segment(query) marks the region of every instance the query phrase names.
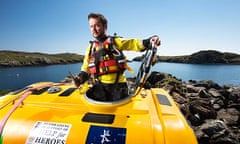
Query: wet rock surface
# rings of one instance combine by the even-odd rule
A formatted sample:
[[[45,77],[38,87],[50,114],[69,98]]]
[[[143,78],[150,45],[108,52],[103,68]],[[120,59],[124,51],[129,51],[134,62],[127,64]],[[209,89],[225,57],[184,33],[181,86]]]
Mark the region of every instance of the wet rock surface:
[[[169,93],[180,107],[181,112],[182,112],[186,119],[190,122],[198,140],[199,144],[240,144],[240,86],[226,85],[222,86],[210,80],[198,81],[191,80],[187,82],[182,81],[182,80],[175,77],[170,74],[158,72],[152,72],[148,78],[144,88],[163,88],[169,92]],[[131,81],[134,79],[130,78],[127,80]]]

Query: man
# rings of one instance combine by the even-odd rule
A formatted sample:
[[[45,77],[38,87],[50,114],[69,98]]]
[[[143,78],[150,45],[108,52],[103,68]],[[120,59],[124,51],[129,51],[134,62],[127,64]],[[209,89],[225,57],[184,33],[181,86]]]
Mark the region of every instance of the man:
[[[78,76],[75,80],[75,85],[78,86],[83,83],[91,77],[93,83],[93,87],[88,90],[86,94],[90,98],[100,101],[113,101],[122,99],[128,96],[128,89],[126,81],[127,81],[124,72],[125,69],[128,69],[126,62],[125,56],[123,55],[122,50],[128,50],[143,51],[148,48],[152,41],[156,46],[160,46],[160,41],[158,36],[153,36],[149,38],[144,40],[134,39],[125,39],[118,37],[113,37],[107,36],[107,19],[103,15],[95,13],[90,13],[88,16],[88,20],[90,28],[91,33],[95,40],[91,42],[88,48],[87,48],[83,63],[81,69],[81,71]]]

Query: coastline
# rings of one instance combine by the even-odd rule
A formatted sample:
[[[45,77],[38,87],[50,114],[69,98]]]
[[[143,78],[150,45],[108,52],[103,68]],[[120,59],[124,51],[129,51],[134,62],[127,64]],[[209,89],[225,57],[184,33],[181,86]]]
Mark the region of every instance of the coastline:
[[[60,64],[68,64],[73,63],[82,62],[84,58],[84,55],[80,55],[75,53],[66,53],[52,54],[33,52],[10,51],[8,50],[0,50],[0,55],[1,59],[0,62],[0,66],[5,67],[12,67],[33,66],[51,65]],[[190,55],[178,56],[157,56],[156,58],[156,62],[168,62],[173,63],[194,64],[223,64],[240,65],[240,55],[236,53],[222,52],[214,50],[204,50],[197,52]],[[131,60],[127,60],[128,62],[131,61],[140,61],[142,60],[142,56],[138,57],[136,57]]]
[[[157,62],[166,62],[175,63],[192,64],[226,64],[239,65],[240,63],[240,55],[235,53],[223,52],[218,51],[214,50],[204,50],[197,52],[190,55],[176,56],[157,56],[156,61]],[[142,59],[141,55],[140,57],[136,57],[132,60],[137,61],[141,61]]]
[[[0,58],[1,56],[0,65],[2,67],[14,67],[33,66],[37,66],[63,64],[68,64],[82,62],[84,57],[83,55],[80,55],[72,53],[67,53],[51,54],[31,52],[27,52],[11,51],[6,51],[2,50],[1,52],[0,50]]]

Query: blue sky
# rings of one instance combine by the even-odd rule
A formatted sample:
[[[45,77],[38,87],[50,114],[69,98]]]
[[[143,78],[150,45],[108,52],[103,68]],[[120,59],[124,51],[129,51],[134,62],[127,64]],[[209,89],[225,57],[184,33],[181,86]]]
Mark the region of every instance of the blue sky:
[[[143,39],[156,34],[160,36],[162,44],[158,52],[159,55],[181,55],[190,54],[202,50],[206,50],[210,49],[225,52],[231,52],[240,53],[240,0],[148,0],[144,1],[134,0],[120,0],[116,1],[112,0],[0,0],[0,50],[12,50],[33,52],[56,53],[68,52],[75,53],[84,54],[89,41],[93,39],[88,26],[87,15],[91,12],[103,13],[108,18],[108,34],[111,35],[115,32],[126,38],[138,38]],[[127,53],[130,57],[138,54],[135,52]]]

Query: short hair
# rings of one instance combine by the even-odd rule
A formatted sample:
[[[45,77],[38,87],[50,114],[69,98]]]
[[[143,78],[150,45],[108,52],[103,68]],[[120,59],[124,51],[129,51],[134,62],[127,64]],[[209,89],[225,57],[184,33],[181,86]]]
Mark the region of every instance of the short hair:
[[[90,13],[88,16],[88,21],[90,18],[94,18],[99,20],[103,25],[107,25],[107,20],[102,14],[96,13]]]

